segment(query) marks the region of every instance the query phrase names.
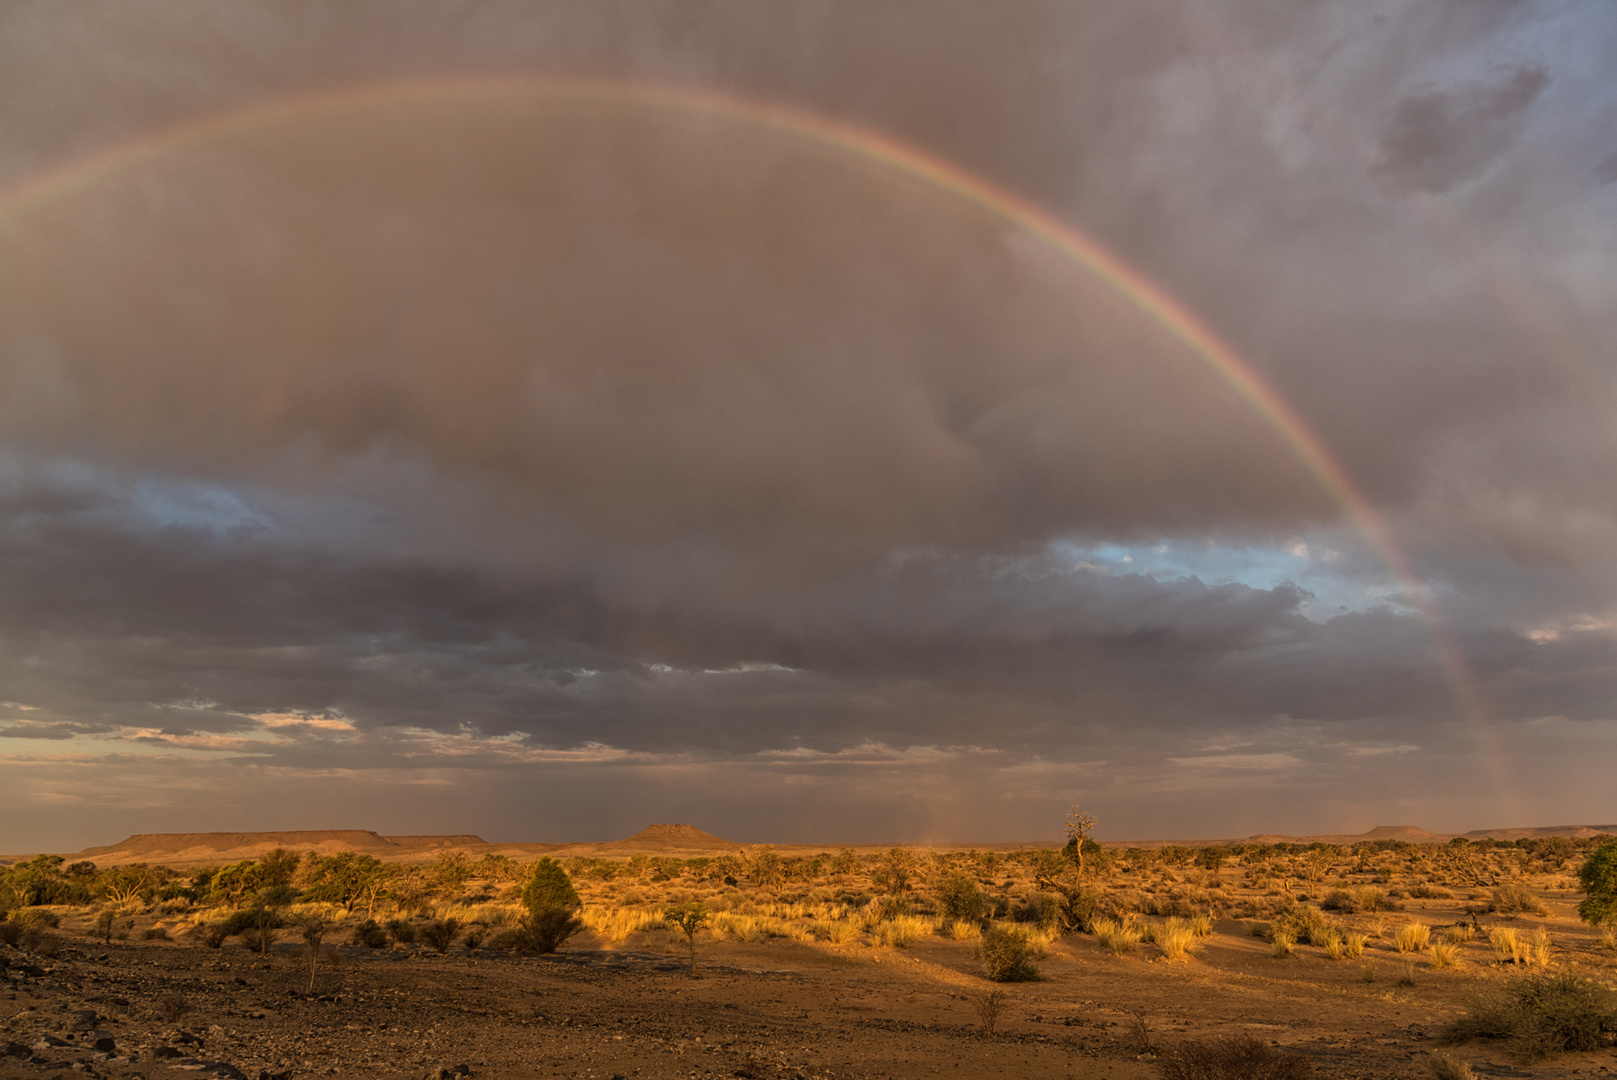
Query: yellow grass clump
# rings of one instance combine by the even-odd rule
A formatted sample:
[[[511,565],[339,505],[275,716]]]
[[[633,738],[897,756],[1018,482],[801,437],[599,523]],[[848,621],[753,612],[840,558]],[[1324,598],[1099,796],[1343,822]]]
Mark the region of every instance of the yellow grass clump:
[[[1271,951],[1273,956],[1278,959],[1284,959],[1292,954],[1296,941],[1295,937],[1288,930],[1276,929],[1271,933]]]
[[[660,928],[664,925],[662,907],[647,907],[587,906],[580,912],[579,917],[587,927],[608,943],[619,944],[627,940],[631,934]]]
[[[1397,928],[1394,938],[1398,951],[1405,954],[1424,951],[1430,944],[1430,928],[1427,924],[1412,920]]]
[[[843,918],[824,918],[814,921],[809,928],[816,939],[835,945],[844,945],[855,941],[862,932],[859,922]]]
[[[1200,938],[1191,923],[1182,918],[1171,918],[1154,932],[1154,943],[1163,951],[1165,960],[1173,961],[1189,959],[1193,951],[1201,946]]]
[[[1551,938],[1546,928],[1541,926],[1536,928],[1531,937],[1525,944],[1525,949],[1528,962],[1532,965],[1541,968],[1547,967],[1551,961],[1551,951],[1552,943]]]
[[[1526,943],[1520,939],[1515,929],[1507,927],[1495,927],[1490,930],[1489,939],[1496,956],[1502,961],[1518,963],[1525,957]]]
[[[1137,948],[1143,937],[1141,930],[1130,917],[1123,920],[1103,919],[1096,920],[1093,925],[1094,932],[1099,942],[1119,956],[1132,952]]]
[[[924,917],[909,915],[899,915],[877,925],[874,931],[878,944],[894,947],[904,947],[921,937],[932,933],[935,927],[933,921]]]
[[[1431,944],[1430,949],[1430,966],[1437,969],[1449,968],[1453,966],[1456,960],[1458,952],[1458,945],[1445,941]]]
[[[944,927],[943,932],[948,939],[958,941],[974,941],[981,939],[981,928],[978,923],[968,920],[952,920]]]

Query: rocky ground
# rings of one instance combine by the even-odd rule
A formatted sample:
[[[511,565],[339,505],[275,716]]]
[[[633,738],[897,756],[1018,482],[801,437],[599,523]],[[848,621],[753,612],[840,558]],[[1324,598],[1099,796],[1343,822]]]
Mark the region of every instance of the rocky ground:
[[[1431,975],[1412,987],[1364,982],[1359,969],[1312,959],[1271,960],[1261,942],[1219,933],[1196,962],[1171,964],[1111,956],[1085,938],[1071,937],[1052,949],[1040,982],[1008,987],[1005,1016],[993,1038],[984,1033],[977,1007],[990,986],[974,973],[969,947],[942,941],[904,949],[830,948],[788,941],[702,946],[698,975],[655,934],[624,950],[576,949],[550,957],[342,948],[318,969],[312,994],[302,950],[286,946],[266,958],[233,943],[218,951],[172,942],[111,942],[60,933],[53,956],[0,948],[0,1077],[399,1077],[735,1077],[780,1080],[1004,1076],[1128,1080],[1157,1076],[1152,1053],[1187,1037],[1249,1033],[1311,1058],[1321,1076],[1348,1079],[1428,1077],[1433,1027],[1454,1012],[1460,981]],[[1617,1070],[1611,1051],[1559,1059],[1548,1067],[1522,1071],[1484,1046],[1463,1053],[1481,1076],[1603,1076]]]

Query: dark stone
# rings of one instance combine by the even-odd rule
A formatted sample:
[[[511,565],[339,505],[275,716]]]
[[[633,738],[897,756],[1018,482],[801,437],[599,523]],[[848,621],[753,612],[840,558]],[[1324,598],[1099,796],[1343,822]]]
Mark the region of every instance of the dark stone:
[[[4,1047],[2,1056],[9,1057],[26,1058],[30,1057],[32,1052],[29,1047],[19,1043],[8,1041]]]
[[[220,1080],[251,1080],[241,1070],[228,1062],[209,1062],[198,1072],[199,1076],[210,1076],[220,1078]]]
[[[272,1072],[266,1069],[261,1069],[259,1075],[258,1080],[292,1080],[293,1073],[289,1070],[278,1072]]]
[[[156,1048],[153,1052],[154,1057],[160,1060],[179,1058],[186,1056],[183,1051],[171,1046],[161,1046]]]
[[[107,1033],[98,1033],[93,1043],[93,1048],[98,1051],[111,1055],[116,1053],[116,1043],[114,1037]]]

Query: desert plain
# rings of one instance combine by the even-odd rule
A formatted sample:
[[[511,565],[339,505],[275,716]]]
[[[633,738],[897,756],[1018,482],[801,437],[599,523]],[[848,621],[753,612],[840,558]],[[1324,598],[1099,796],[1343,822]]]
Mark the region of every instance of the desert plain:
[[[473,836],[384,837],[364,831],[144,835],[69,855],[16,855],[0,868],[11,930],[0,950],[0,1077],[554,1077],[731,1077],[806,1080],[988,1076],[1128,1080],[1167,1076],[1186,1044],[1254,1040],[1277,1071],[1215,1074],[1338,1078],[1604,1076],[1617,1072],[1609,1031],[1591,1049],[1534,1056],[1509,1039],[1457,1038],[1452,1025],[1524,979],[1566,974],[1608,991],[1617,986],[1613,930],[1580,921],[1578,867],[1617,827],[1600,826],[1441,836],[1402,826],[1341,837],[1262,837],[1208,844],[1087,844],[1082,869],[1053,843],[918,847],[745,845],[671,824],[602,844],[492,844]],[[550,953],[518,948],[525,886],[538,859],[552,859],[572,880],[582,926]],[[1014,942],[1022,969],[1005,982],[989,978],[988,939]],[[691,938],[664,917],[698,904],[704,915]],[[1076,927],[1059,889],[1075,884],[1085,907]],[[321,927],[313,947],[299,927]]]

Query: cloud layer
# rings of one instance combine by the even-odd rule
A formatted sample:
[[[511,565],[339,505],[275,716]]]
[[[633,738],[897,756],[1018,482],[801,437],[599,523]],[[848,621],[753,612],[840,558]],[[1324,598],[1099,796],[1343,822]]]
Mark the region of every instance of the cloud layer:
[[[773,100],[892,133],[1050,207],[1142,270],[1225,334],[1332,449],[1406,552],[1419,580],[1397,578],[1271,426],[1206,364],[1113,285],[960,197],[776,130],[654,102],[569,103],[534,89],[368,101],[218,134],[0,206],[0,758],[13,848],[89,843],[130,828],[178,828],[201,807],[240,828],[332,824],[535,838],[593,836],[676,818],[743,839],[974,839],[1052,834],[1065,802],[1093,803],[1112,836],[1365,828],[1394,817],[1445,829],[1605,816],[1591,771],[1613,722],[1614,446],[1611,386],[1617,185],[1608,183],[1617,95],[1593,74],[1617,58],[1617,37],[1576,8],[1523,4],[1321,5],[1282,19],[1243,5],[1079,11],[1068,5],[795,5],[789,14],[725,5],[697,26],[675,5],[350,6],[315,17],[275,5],[164,3],[134,22],[111,4],[72,21],[47,6],[17,9],[0,26],[8,111],[0,119],[0,174],[9,184],[190,118],[330,85],[482,74],[619,76]],[[1440,663],[1439,634],[1452,638],[1469,676]]]

